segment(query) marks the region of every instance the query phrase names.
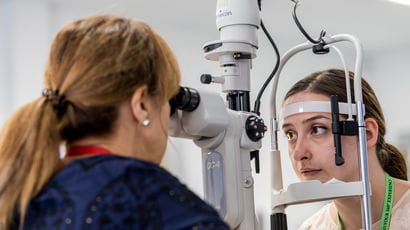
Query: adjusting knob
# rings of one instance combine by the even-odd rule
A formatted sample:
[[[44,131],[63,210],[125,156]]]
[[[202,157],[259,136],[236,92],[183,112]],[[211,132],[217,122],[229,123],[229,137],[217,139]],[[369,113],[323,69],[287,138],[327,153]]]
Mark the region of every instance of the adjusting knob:
[[[263,119],[259,118],[256,116],[249,116],[246,122],[245,126],[246,132],[249,138],[253,141],[258,141],[262,138],[263,138],[266,131],[267,131],[267,127],[264,123]]]

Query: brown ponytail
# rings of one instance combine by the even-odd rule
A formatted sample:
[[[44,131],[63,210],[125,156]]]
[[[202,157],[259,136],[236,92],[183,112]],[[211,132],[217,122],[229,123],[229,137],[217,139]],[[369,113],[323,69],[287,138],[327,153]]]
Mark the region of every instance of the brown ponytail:
[[[363,102],[365,106],[365,118],[372,118],[376,120],[379,128],[376,150],[378,159],[382,167],[387,173],[393,177],[405,180],[407,180],[407,168],[405,158],[398,148],[385,142],[384,138],[386,131],[385,119],[379,102],[374,91],[366,80],[362,79],[362,86]],[[285,97],[285,100],[299,92],[307,91],[324,95],[329,97],[332,95],[338,95],[340,101],[347,102],[346,88],[344,71],[339,69],[330,69],[327,70],[316,72],[298,81],[287,93]],[[354,86],[354,74],[349,71],[350,85]],[[354,101],[354,89],[351,87],[352,100]]]
[[[393,177],[404,180],[408,180],[407,173],[407,167],[405,167],[405,159],[402,153],[398,148],[393,145],[384,142],[380,147],[379,151],[377,151],[377,155],[378,159],[386,173]],[[404,162],[404,163],[400,163],[400,162]]]
[[[6,124],[3,131],[0,136],[0,223],[0,229],[7,229],[15,221],[19,222],[23,220],[24,215],[21,216],[21,220],[14,220],[15,213],[25,213],[28,204],[33,195],[38,193],[60,166],[59,149],[60,138],[56,128],[56,117],[52,107],[47,105],[44,98],[40,98],[26,105],[18,110]]]

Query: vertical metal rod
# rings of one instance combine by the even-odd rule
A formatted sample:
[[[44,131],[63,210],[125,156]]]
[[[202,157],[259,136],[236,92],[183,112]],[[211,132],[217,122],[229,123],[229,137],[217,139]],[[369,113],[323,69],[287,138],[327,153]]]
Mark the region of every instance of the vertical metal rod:
[[[361,202],[362,210],[362,224],[363,229],[370,230],[372,221],[371,212],[371,202],[370,198],[371,194],[370,182],[369,178],[368,165],[366,142],[366,130],[364,118],[364,104],[360,101],[356,101],[357,111],[357,116],[359,131],[358,141],[358,145],[360,156],[359,154],[360,174],[360,178],[363,183],[363,193]]]

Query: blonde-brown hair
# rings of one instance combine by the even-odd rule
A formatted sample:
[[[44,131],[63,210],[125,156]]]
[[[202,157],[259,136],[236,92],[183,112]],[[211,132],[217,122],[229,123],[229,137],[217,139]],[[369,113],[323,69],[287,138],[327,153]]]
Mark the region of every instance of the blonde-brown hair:
[[[368,82],[362,78],[362,86],[363,102],[365,106],[365,118],[371,118],[375,119],[378,125],[378,138],[376,146],[377,157],[383,169],[390,175],[396,178],[407,180],[407,168],[404,156],[398,148],[393,145],[386,142],[384,137],[386,132],[386,128],[384,116],[379,102],[374,91]],[[332,95],[338,95],[339,101],[343,102],[347,102],[346,86],[345,81],[345,74],[343,70],[337,69],[331,69],[327,70],[316,72],[298,81],[287,93],[285,97],[285,100],[299,92],[306,91],[324,95],[330,97]],[[350,85],[353,86],[354,76],[353,72],[349,72],[350,81]],[[354,101],[354,96],[353,87],[351,87],[352,100]]]
[[[179,88],[180,74],[177,62],[171,50],[163,39],[144,22],[108,15],[100,15],[77,20],[64,27],[56,36],[52,44],[45,75],[45,88],[52,90],[48,97],[41,97],[22,107],[10,118],[0,136],[0,229],[8,229],[19,215],[18,222],[22,223],[29,201],[38,194],[47,182],[61,167],[59,148],[63,142],[69,142],[88,136],[109,135],[114,129],[119,104],[130,99],[134,91],[141,86],[147,86],[149,94],[157,99],[158,103],[163,103],[171,98]]]

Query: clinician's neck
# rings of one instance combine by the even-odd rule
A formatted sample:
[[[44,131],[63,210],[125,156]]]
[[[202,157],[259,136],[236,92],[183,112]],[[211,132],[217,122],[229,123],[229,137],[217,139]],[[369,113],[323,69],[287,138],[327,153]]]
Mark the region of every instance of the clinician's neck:
[[[115,122],[112,132],[102,136],[87,136],[67,144],[68,149],[73,146],[94,146],[107,149],[114,154],[123,156],[152,162],[158,165],[161,161],[164,153],[163,152],[155,154],[151,151],[147,141],[147,135],[143,131],[144,127],[140,124],[138,122],[133,115],[128,103],[123,103],[119,108],[118,118]],[[66,163],[74,159],[69,158],[64,160]]]
[[[371,198],[371,202],[372,222],[374,223],[380,220],[382,213],[383,206],[384,202],[385,182],[385,176],[383,170],[378,162],[377,158],[374,153],[374,159],[369,157],[370,180],[372,193]],[[334,203],[336,207],[343,224],[344,230],[357,229],[362,228],[362,222],[361,201],[360,197],[355,197],[351,198],[346,198],[335,200]]]
[[[150,154],[145,150],[143,141],[137,142],[143,138],[138,133],[138,131],[131,131],[129,129],[123,132],[120,130],[111,135],[103,137],[95,137],[91,136],[80,139],[68,144],[67,147],[68,148],[76,146],[93,146],[103,148],[107,150],[116,155],[138,159],[152,162],[156,164],[160,164],[161,158],[154,154]],[[78,158],[79,157],[66,157],[64,160],[65,163],[68,163]],[[88,157],[86,156],[79,156],[82,157]]]
[[[127,154],[133,151],[129,145],[125,145],[120,142],[115,136],[110,136],[108,137],[88,137],[77,140],[67,145],[67,149],[70,149],[71,147],[80,146],[92,146],[102,148],[107,150],[114,154],[119,155],[126,156],[130,154]],[[86,157],[87,155],[83,156],[81,157]]]

